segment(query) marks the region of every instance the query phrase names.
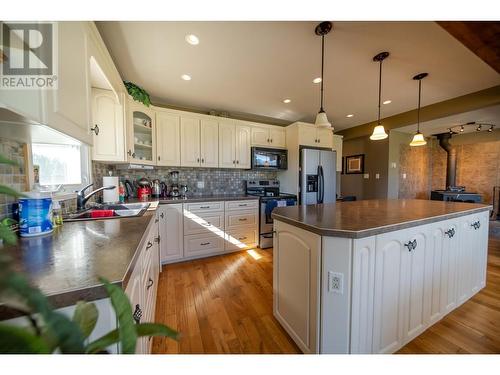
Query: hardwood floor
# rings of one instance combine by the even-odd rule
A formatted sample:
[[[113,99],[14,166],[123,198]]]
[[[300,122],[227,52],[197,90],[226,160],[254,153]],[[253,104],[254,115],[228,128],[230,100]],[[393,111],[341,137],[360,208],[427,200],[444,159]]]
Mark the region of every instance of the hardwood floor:
[[[263,250],[258,249],[164,266],[159,282],[156,312],[156,321],[171,326],[183,334],[179,342],[154,337],[152,352],[158,353],[301,353],[298,348],[274,318],[272,312],[272,250]]]
[[[226,255],[164,266],[159,283],[156,317],[157,322],[166,324],[180,331],[182,335],[180,342],[154,337],[152,353],[300,353],[300,351],[272,315],[272,250],[256,250],[251,252],[243,251]],[[487,286],[478,294],[402,348],[398,353],[500,353],[500,223],[490,227]]]

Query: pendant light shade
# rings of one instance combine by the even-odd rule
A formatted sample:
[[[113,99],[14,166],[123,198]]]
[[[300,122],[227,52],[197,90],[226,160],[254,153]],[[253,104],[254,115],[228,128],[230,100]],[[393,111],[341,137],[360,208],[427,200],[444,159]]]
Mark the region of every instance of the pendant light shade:
[[[417,123],[417,131],[414,136],[411,142],[410,141],[410,146],[414,147],[419,146],[423,146],[427,143],[423,135],[420,131],[419,129],[420,119],[421,97],[421,80],[429,75],[427,74],[429,73],[421,73],[413,77],[414,80],[418,80],[419,83],[418,98]]]
[[[324,128],[332,128],[331,124],[328,120],[326,113],[322,110],[320,110],[317,115],[316,117],[315,124],[316,126]]]
[[[382,126],[380,118],[381,108],[381,93],[382,71],[382,64],[383,60],[389,56],[389,52],[382,52],[373,57],[373,61],[379,62],[379,78],[378,101],[378,117],[377,124],[374,129],[372,134],[370,137],[371,140],[381,140],[387,138],[388,136],[383,125]]]
[[[427,142],[426,141],[422,133],[418,132],[413,136],[412,142],[411,140],[410,145],[411,146],[421,146],[426,145]]]
[[[387,133],[386,133],[383,125],[376,125],[374,129],[372,134],[370,137],[371,140],[380,140],[384,139],[388,137]]]
[[[315,35],[321,36],[322,40],[321,49],[321,96],[320,109],[316,117],[315,124],[316,126],[324,128],[331,128],[333,131],[333,128],[328,120],[327,116],[323,108],[324,86],[324,42],[324,38],[332,29],[332,22],[326,21],[317,25],[315,29]]]

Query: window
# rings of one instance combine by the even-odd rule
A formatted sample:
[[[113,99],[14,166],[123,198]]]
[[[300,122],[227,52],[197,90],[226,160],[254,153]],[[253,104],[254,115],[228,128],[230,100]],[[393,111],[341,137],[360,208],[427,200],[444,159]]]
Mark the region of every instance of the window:
[[[88,167],[87,149],[85,146],[70,144],[62,144],[32,143],[32,150],[33,164],[35,171],[38,166],[38,181],[40,185],[69,185],[78,186],[87,181]],[[37,176],[35,176],[35,182],[37,182]]]

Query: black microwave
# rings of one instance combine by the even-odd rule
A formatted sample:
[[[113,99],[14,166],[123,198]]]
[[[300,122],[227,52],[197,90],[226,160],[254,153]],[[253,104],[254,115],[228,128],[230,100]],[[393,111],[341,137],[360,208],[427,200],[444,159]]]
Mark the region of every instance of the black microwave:
[[[252,150],[251,154],[252,158],[251,165],[252,169],[264,169],[287,170],[287,150],[279,149],[262,148],[256,147],[252,147]]]

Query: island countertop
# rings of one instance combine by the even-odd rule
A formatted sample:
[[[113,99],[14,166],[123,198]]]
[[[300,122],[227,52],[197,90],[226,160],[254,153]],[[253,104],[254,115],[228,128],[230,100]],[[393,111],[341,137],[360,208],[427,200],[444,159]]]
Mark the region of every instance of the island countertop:
[[[275,208],[272,212],[272,218],[323,236],[354,238],[361,238],[406,228],[458,217],[469,214],[490,210],[491,206],[481,204],[410,199],[403,199],[383,200],[364,200],[348,202],[340,202],[325,204],[292,206]]]
[[[17,245],[4,248],[14,257],[16,269],[26,273],[31,282],[47,296],[52,306],[56,308],[73,305],[80,300],[90,301],[108,297],[98,277],[104,277],[112,283],[125,288],[137,259],[138,251],[147,239],[146,235],[153,224],[155,215],[154,211],[148,211],[139,217],[104,220],[69,222],[60,227],[56,227],[53,233],[42,236],[29,238],[20,238]],[[12,318],[20,314],[5,306],[0,303],[0,320]]]

